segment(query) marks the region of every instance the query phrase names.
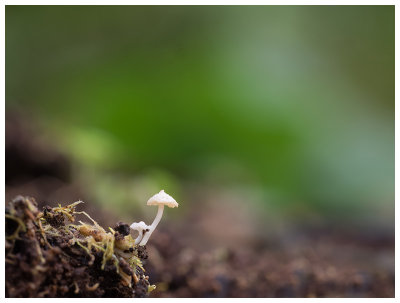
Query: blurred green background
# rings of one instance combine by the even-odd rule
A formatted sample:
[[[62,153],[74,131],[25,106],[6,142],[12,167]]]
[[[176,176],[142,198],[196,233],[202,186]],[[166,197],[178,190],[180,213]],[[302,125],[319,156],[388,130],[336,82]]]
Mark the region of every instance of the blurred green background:
[[[90,6],[6,6],[6,113],[13,110],[23,111],[36,118],[58,147],[74,159],[76,175],[97,197],[97,201],[106,205],[111,200],[124,212],[136,194],[138,201],[162,188],[183,200],[183,209],[190,207],[193,186],[240,192],[250,207],[274,208],[300,219],[310,211],[332,221],[394,226],[394,6]]]

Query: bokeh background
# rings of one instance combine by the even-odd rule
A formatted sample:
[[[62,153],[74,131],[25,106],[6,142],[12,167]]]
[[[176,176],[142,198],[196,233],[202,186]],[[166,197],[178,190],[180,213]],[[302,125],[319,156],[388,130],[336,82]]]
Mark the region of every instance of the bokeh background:
[[[394,6],[6,6],[6,201],[18,194],[35,196],[38,200],[48,204],[67,203],[82,199],[108,223],[121,218],[127,222],[143,220],[150,224],[156,210],[145,206],[146,199],[163,188],[180,202],[179,209],[167,209],[159,228],[185,239],[185,245],[201,250],[256,244],[263,247],[272,240],[294,243],[302,235],[310,236],[310,231],[336,232],[380,244],[390,243],[388,269],[394,262]]]

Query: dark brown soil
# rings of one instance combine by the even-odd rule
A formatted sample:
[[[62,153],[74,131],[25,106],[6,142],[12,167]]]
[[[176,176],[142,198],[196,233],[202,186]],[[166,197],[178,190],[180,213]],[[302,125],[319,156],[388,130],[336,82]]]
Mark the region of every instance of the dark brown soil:
[[[276,242],[264,247],[239,244],[235,247],[201,249],[192,247],[180,240],[171,232],[166,232],[165,226],[162,231],[155,232],[149,247],[150,261],[147,267],[149,275],[157,286],[156,290],[152,293],[152,297],[394,297],[394,241],[379,244],[369,241],[365,241],[360,237],[347,237],[343,234],[333,235],[325,231],[316,236],[311,234],[295,235],[299,238],[289,245]]]
[[[38,211],[35,199],[19,196],[11,202],[6,210],[6,297],[147,297],[149,290],[149,277],[144,275],[144,269],[139,265],[135,266],[132,262],[140,262],[145,260],[145,247],[140,247],[140,253],[137,252],[138,248],[132,244],[132,238],[129,234],[129,225],[119,222],[114,233],[106,233],[100,226],[85,224],[73,224],[75,217],[79,212],[75,211],[75,205],[57,208],[45,207],[43,212]]]

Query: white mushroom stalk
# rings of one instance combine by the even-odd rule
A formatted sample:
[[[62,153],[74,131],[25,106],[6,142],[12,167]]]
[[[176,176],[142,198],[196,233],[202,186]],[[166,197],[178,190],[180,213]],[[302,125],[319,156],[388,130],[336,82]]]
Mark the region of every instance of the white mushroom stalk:
[[[166,205],[171,208],[178,207],[179,205],[171,196],[164,192],[164,190],[161,190],[160,192],[152,197],[148,200],[147,205],[157,205],[158,207],[158,211],[156,216],[153,222],[150,226],[147,226],[149,230],[144,235],[142,239],[139,244],[140,246],[146,245],[146,244],[150,237],[153,232],[159,223],[161,219],[163,214],[164,206]],[[135,243],[136,245],[136,240]]]

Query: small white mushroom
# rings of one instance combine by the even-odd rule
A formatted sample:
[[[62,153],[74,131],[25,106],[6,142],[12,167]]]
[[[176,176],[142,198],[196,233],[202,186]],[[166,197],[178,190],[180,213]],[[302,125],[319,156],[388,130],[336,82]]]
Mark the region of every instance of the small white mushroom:
[[[142,240],[144,233],[148,232],[150,227],[150,226],[147,225],[142,221],[138,222],[134,222],[130,227],[131,229],[136,230],[138,231],[138,235],[136,239],[135,240],[135,244],[138,244]]]
[[[143,238],[139,244],[140,245],[142,246],[146,244],[152,233],[154,231],[161,219],[165,205],[171,208],[178,207],[179,205],[171,196],[164,192],[162,189],[159,193],[153,196],[148,200],[147,205],[158,205],[158,211],[156,216],[153,222],[149,228],[149,231],[145,234]]]

